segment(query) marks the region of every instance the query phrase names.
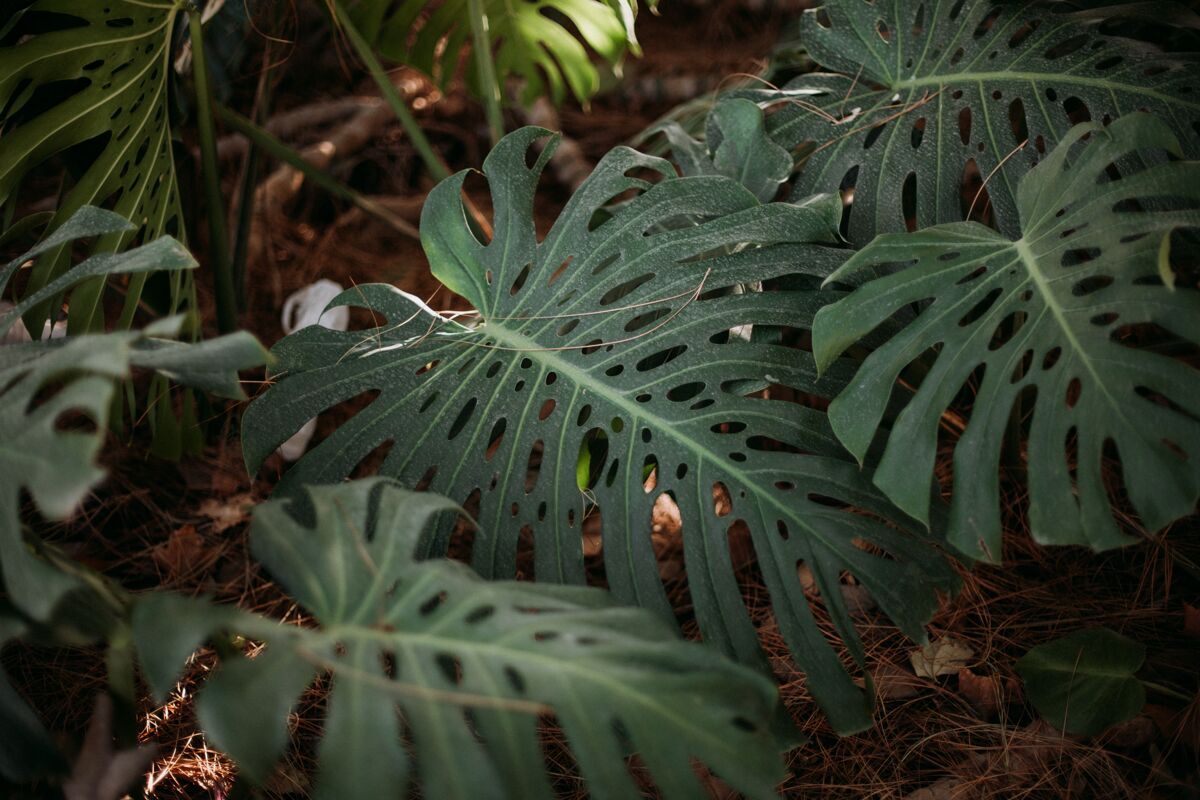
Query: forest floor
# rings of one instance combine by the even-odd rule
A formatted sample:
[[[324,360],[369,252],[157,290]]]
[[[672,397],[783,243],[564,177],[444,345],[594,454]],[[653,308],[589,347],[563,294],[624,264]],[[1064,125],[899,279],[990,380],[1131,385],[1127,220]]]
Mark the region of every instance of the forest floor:
[[[1142,715],[1096,738],[1066,736],[1035,716],[1025,703],[1012,664],[1032,646],[1078,627],[1103,624],[1147,645],[1146,679],[1195,691],[1200,653],[1200,526],[1193,517],[1138,545],[1100,555],[1078,548],[1041,549],[1021,528],[1021,481],[1010,480],[1003,566],[962,567],[964,590],[944,603],[928,629],[934,645],[961,644],[961,661],[945,660],[939,678],[916,677],[910,664],[916,647],[886,621],[862,592],[858,616],[880,700],[874,729],[841,739],[825,725],[775,628],[765,590],[752,560],[745,559],[739,576],[775,666],[786,706],[808,741],[790,754],[787,796],[822,798],[1195,798],[1200,781],[1200,700],[1187,705],[1152,692]],[[135,444],[111,436],[105,459],[111,474],[73,521],[43,531],[68,552],[133,590],[158,587],[209,595],[288,620],[300,613],[248,557],[246,507],[267,497],[283,464],[275,458],[254,481],[245,473],[236,437],[237,409],[213,413],[212,445],[201,455],[171,464],[148,458],[141,430]],[[637,25],[646,56],[627,63],[625,80],[584,108],[569,104],[557,115],[509,113],[510,128],[532,121],[560,129],[578,148],[573,162],[548,172],[536,205],[539,227],[544,232],[570,195],[571,167],[594,163],[611,147],[624,143],[674,107],[757,71],[800,4],[793,2],[663,0],[661,17],[644,14]],[[374,86],[327,34],[300,19],[298,27],[273,33],[295,45],[250,43],[244,73],[231,84],[235,97],[253,97],[263,57],[277,61],[272,117],[282,138],[300,148],[336,142],[327,169],[414,226],[430,182],[398,125],[379,109]],[[384,280],[425,298],[436,288],[418,240],[269,166],[263,175],[247,272],[248,298],[241,324],[269,344],[281,336],[280,310],[287,295],[321,277],[352,285]],[[159,749],[143,786],[152,799],[223,797],[235,774],[230,762],[204,745],[186,696],[175,696],[164,706],[143,702],[141,738]],[[81,730],[104,681],[104,658],[91,648],[53,651],[25,647],[6,650],[5,667],[66,741]],[[396,73],[423,126],[453,169],[479,166],[489,146],[483,114],[458,86],[441,95],[418,74]],[[296,717],[296,745],[268,788],[269,797],[304,797],[321,694],[314,690]],[[653,531],[668,582],[683,570],[678,528],[663,518]],[[245,143],[228,136],[221,146],[229,196],[235,196]],[[482,179],[467,185],[473,200],[486,211],[489,202]],[[190,669],[193,680],[213,665],[213,657],[200,655]],[[203,260],[203,230],[190,233]],[[583,794],[565,773],[564,792]]]

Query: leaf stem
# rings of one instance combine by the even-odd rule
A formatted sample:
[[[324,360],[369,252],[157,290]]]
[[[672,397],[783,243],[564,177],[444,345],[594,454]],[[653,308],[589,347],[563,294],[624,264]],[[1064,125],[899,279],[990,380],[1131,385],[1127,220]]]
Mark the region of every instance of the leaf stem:
[[[1196,699],[1194,696],[1186,694],[1170,687],[1150,681],[1138,679],[1145,688],[1158,693],[1187,703],[1191,703]]]
[[[440,181],[450,176],[449,170],[434,150],[418,123],[372,50],[338,0],[330,0],[329,6],[352,47],[367,69],[379,88],[382,96],[391,108],[429,171],[436,180]]]
[[[234,280],[218,166],[212,105],[202,31],[201,12],[192,4],[187,9],[193,58],[193,74],[196,99],[197,121],[208,217],[209,243],[209,256],[213,267],[218,329],[222,333],[231,333],[237,328],[237,293]]]
[[[414,238],[420,238],[416,227],[394,214],[381,204],[345,185],[327,172],[308,162],[301,154],[249,119],[228,108],[219,105],[215,107],[216,116],[231,129],[247,137],[255,148],[295,169],[313,184],[353,204],[365,212],[378,218],[397,231]]]
[[[468,13],[473,39],[473,54],[493,145],[497,144],[505,134],[502,107],[501,89],[497,76],[491,48],[488,19],[483,7],[482,0],[468,0]]]

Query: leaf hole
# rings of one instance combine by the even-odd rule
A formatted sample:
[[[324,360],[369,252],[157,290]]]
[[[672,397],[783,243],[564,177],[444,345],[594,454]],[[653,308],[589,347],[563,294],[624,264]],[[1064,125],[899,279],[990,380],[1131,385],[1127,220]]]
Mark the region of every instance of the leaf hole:
[[[1082,297],[1093,294],[1113,284],[1114,281],[1112,277],[1107,275],[1093,275],[1076,282],[1072,287],[1071,292],[1073,296]]]
[[[966,327],[978,321],[992,306],[1000,296],[1002,291],[999,287],[991,290],[969,311],[958,322],[959,327]]]
[[[496,421],[490,434],[484,456],[485,462],[491,460],[499,449],[503,441],[507,423],[505,418],[502,417]]]
[[[1068,409],[1073,409],[1077,405],[1082,393],[1082,384],[1079,378],[1075,377],[1070,380],[1065,393],[1065,402]]]
[[[449,441],[453,440],[459,435],[469,422],[474,413],[477,403],[477,398],[470,398],[459,412],[449,430],[447,437]]]
[[[444,604],[447,599],[448,595],[446,591],[440,591],[423,602],[419,607],[418,612],[420,616],[427,617],[431,615],[440,607]]]

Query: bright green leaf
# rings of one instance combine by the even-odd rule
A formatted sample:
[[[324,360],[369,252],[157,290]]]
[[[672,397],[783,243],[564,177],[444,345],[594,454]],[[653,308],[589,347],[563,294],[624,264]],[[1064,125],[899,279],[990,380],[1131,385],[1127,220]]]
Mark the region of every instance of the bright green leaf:
[[[498,75],[502,81],[511,75],[523,79],[522,102],[528,104],[545,94],[560,105],[567,89],[582,103],[589,99],[600,89],[600,76],[583,42],[611,65],[616,65],[627,49],[640,54],[633,26],[638,7],[637,0],[484,0],[483,7]],[[387,57],[415,66],[445,83],[455,76],[462,48],[472,40],[467,0],[443,0],[435,5],[421,1],[396,4],[386,0],[360,0],[347,4],[362,33]],[[476,92],[477,69],[471,53],[466,73]],[[427,14],[425,6],[434,5]]]

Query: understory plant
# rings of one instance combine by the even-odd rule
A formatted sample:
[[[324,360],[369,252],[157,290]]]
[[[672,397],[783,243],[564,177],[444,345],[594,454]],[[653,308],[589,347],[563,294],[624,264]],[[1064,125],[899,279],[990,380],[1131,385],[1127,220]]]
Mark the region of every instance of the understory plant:
[[[135,369],[151,370],[183,385],[233,399],[244,397],[236,371],[261,365],[267,355],[252,335],[241,333],[199,343],[175,342],[184,320],[178,317],[163,319],[143,330],[0,344],[0,575],[4,598],[0,603],[0,643],[21,636],[65,645],[110,641],[110,674],[114,693],[131,709],[134,701],[133,658],[127,629],[130,595],[29,533],[21,509],[23,492],[42,515],[57,520],[68,517],[105,473],[94,462],[104,438],[116,388]],[[113,275],[192,270],[197,263],[177,241],[164,236],[121,254],[100,253],[73,265],[59,277],[0,314],[0,338],[20,322],[20,315],[47,297],[68,291],[80,281]],[[35,776],[58,761],[51,739],[0,672],[0,777],[16,780]],[[0,293],[19,269],[30,266],[43,253],[127,231],[134,227],[119,214],[85,205],[31,250],[0,267]]]
[[[858,627],[888,622],[915,642],[973,560],[1003,561],[1003,532],[1018,520],[1044,545],[1124,546],[1194,512],[1200,489],[1200,399],[1196,229],[1200,227],[1200,70],[1194,57],[1111,21],[1146,9],[1037,1],[836,2],[804,13],[798,44],[818,67],[774,88],[742,87],[713,99],[702,122],[680,114],[639,137],[668,158],[620,146],[603,157],[542,236],[535,222],[534,197],[559,135],[531,126],[501,136],[508,77],[522,81],[521,101],[591,97],[600,81],[584,43],[610,66],[636,48],[634,0],[456,0],[404,3],[329,0],[324,6],[379,85],[438,182],[423,203],[419,235],[433,275],[462,310],[446,311],[388,284],[357,284],[329,304],[357,311],[350,331],[308,326],[274,344],[268,384],[240,418],[245,466],[260,476],[281,444],[318,416],[325,436],[283,473],[250,525],[250,552],[302,611],[294,625],[193,596],[125,593],[22,529],[22,491],[44,516],[64,518],[102,474],[94,464],[115,383],[140,366],[215,395],[240,396],[235,371],[264,360],[246,335],[181,345],[177,316],[142,330],[0,346],[0,638],[108,643],[113,695],[132,704],[135,657],[158,700],[181,697],[180,676],[198,676],[196,652],[220,657],[196,699],[198,725],[253,784],[267,783],[294,735],[288,719],[316,692],[322,733],[297,744],[315,753],[315,796],[547,797],[562,788],[546,762],[565,747],[593,795],[620,798],[653,788],[666,797],[704,797],[714,776],[748,797],[772,797],[791,738],[753,616],[764,603],[816,703],[840,735],[867,729],[875,713],[872,668]],[[72,147],[90,158],[37,247],[0,270],[0,291],[21,266],[33,264],[24,297],[0,321],[0,335],[21,316],[36,330],[62,296],[90,322],[106,275],[165,273],[182,292],[192,257],[163,233],[179,212],[164,99],[178,4],[37,0],[24,7],[81,19],[37,33],[37,14],[0,26],[0,202],[7,208],[31,162]],[[1034,708],[1067,732],[1094,734],[1140,708],[1142,649],[1106,631],[1035,647],[1018,665]],[[470,85],[483,96],[495,145],[483,164],[491,217],[464,198],[468,170],[450,174],[409,115],[377,56],[409,64],[444,82],[454,76],[469,38]],[[23,735],[0,744],[0,775],[12,781],[64,767],[36,716],[0,674],[0,722]],[[649,527],[656,507],[678,513],[685,576],[664,578]],[[41,113],[45,85],[77,72],[74,94]],[[100,253],[70,267],[72,243],[84,239]],[[1074,701],[1107,705],[1106,713],[1065,713]],[[1028,494],[1028,503],[1006,502],[1001,480]],[[768,598],[745,596],[760,575]]]

